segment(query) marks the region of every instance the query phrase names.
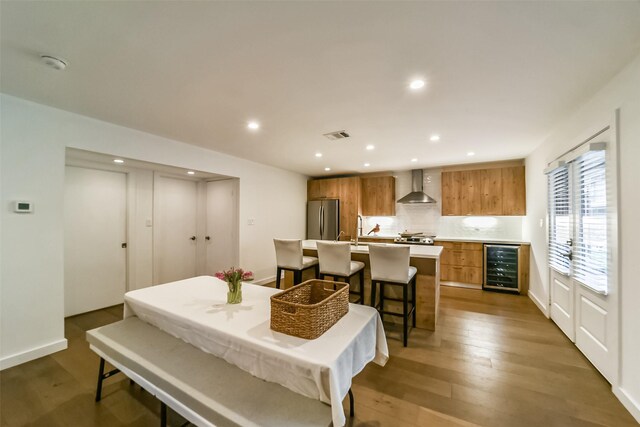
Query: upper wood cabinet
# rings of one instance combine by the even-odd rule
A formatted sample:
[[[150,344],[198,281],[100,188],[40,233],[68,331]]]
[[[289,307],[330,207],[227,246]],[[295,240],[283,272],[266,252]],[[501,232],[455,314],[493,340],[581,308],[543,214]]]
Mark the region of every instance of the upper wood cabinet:
[[[503,215],[525,215],[526,213],[525,171],[524,165],[517,167],[502,168],[503,202]]]
[[[524,166],[512,167],[459,171],[446,171],[442,173],[442,215],[459,216],[472,215],[483,216],[512,215],[526,215],[526,196]]]
[[[382,176],[378,177],[361,177],[362,197],[362,215],[367,216],[395,216],[396,210],[395,176]]]
[[[317,200],[325,198],[339,198],[338,187],[338,178],[332,178],[330,179],[325,179],[311,180],[307,181],[308,200]]]
[[[334,199],[340,199],[340,230],[345,232],[340,240],[354,240],[357,232],[358,220],[357,216],[361,213],[361,183],[359,177],[349,177],[347,178],[335,178],[311,180],[307,181],[307,200]]]

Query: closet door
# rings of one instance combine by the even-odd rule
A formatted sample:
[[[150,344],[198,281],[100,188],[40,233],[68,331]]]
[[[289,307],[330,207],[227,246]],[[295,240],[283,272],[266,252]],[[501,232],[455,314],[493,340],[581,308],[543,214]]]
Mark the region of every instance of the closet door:
[[[171,177],[157,174],[154,180],[154,284],[160,284],[180,280],[196,276],[197,226],[197,203],[198,199],[197,182],[190,180]]]
[[[68,166],[65,169],[65,223],[64,232],[65,242],[64,261],[65,283],[65,317],[123,303],[126,287],[126,189],[127,175],[122,173]]]
[[[206,275],[213,275],[218,271],[232,267],[238,267],[239,250],[238,209],[238,179],[228,179],[224,180],[206,182]]]

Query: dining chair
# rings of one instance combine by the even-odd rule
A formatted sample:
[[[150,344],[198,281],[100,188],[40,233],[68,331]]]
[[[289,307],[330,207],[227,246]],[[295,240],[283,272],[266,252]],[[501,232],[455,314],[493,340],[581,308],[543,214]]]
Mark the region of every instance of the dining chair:
[[[280,288],[281,275],[283,270],[294,272],[294,286],[302,282],[302,272],[307,269],[314,268],[314,277],[318,279],[318,257],[304,256],[302,246],[302,240],[298,239],[274,239],[274,243],[276,252],[277,267],[276,282],[276,288]]]
[[[351,278],[357,274],[359,275],[359,288],[355,292],[350,291],[350,294],[357,295],[358,299],[353,302],[363,304],[364,302],[364,269],[365,265],[363,262],[351,260],[351,250],[349,242],[316,241],[319,263],[319,278],[323,280],[325,276],[331,276],[336,281],[342,279],[351,286]]]
[[[403,345],[407,347],[408,337],[408,319],[412,316],[412,327],[416,328],[416,267],[410,266],[410,247],[396,244],[369,244],[369,253],[371,273],[371,306],[378,309],[382,320],[384,314],[403,317]],[[403,309],[402,314],[384,310],[384,304],[386,300],[402,302]],[[385,296],[385,286],[402,286],[402,298]],[[377,285],[380,285],[379,304],[376,304]],[[411,292],[411,298],[409,301],[409,288]],[[409,302],[412,307],[409,309]]]

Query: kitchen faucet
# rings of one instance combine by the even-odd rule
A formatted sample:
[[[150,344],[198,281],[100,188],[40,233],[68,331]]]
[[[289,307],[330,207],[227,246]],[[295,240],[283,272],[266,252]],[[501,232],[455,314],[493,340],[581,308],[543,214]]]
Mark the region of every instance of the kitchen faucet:
[[[335,240],[335,242],[338,242],[340,238],[344,233],[344,231],[340,231],[338,235]]]
[[[363,219],[361,215],[359,213],[357,216],[358,225],[355,240],[355,245],[357,248],[358,244],[359,236],[362,235],[363,231]]]

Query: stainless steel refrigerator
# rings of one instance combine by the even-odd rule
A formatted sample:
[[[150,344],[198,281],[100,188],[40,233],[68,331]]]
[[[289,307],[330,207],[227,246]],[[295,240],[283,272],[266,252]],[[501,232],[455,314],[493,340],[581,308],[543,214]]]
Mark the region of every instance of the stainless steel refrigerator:
[[[319,201],[309,201],[307,205],[307,239],[324,240],[335,240],[340,232],[339,215],[339,199],[326,199]]]

